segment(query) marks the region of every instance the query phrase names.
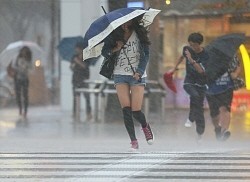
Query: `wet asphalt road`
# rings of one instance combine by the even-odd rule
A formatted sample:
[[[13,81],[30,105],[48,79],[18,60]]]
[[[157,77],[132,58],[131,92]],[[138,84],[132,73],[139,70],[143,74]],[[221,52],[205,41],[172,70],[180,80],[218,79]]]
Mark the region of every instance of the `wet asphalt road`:
[[[0,181],[88,181],[207,181],[250,181],[250,112],[233,113],[230,129],[232,133],[231,138],[225,142],[220,142],[216,141],[210,119],[207,110],[205,114],[206,118],[206,130],[200,143],[196,139],[195,126],[188,128],[183,127],[186,119],[188,111],[184,109],[176,110],[166,108],[165,119],[161,119],[157,114],[152,113],[148,116],[155,136],[155,143],[151,146],[147,145],[142,132],[138,124],[136,126],[136,133],[138,138],[140,149],[135,153],[128,152],[129,144],[128,137],[122,121],[117,119],[103,123],[99,121],[87,121],[77,122],[72,119],[71,112],[61,111],[59,107],[55,106],[30,108],[28,121],[22,121],[18,117],[16,108],[2,109],[0,113]]]

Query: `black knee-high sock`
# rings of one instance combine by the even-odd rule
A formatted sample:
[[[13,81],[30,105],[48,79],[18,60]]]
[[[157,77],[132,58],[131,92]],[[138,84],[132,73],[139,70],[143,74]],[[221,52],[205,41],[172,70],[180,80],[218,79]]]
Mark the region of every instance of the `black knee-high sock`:
[[[132,141],[136,140],[134,125],[132,115],[131,107],[125,107],[121,110],[123,110],[124,123],[127,131],[131,140]]]
[[[133,111],[132,114],[133,112],[133,117],[140,123],[143,128],[145,128],[147,126],[146,119],[144,113],[141,112],[141,110],[139,111]]]

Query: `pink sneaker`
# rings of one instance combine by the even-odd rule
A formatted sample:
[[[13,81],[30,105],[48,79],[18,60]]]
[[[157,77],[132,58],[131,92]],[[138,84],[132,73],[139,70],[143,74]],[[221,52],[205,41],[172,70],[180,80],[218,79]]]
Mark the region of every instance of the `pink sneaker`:
[[[136,140],[132,141],[131,141],[130,145],[131,144],[130,152],[131,151],[135,151],[139,149],[138,141]]]
[[[154,140],[153,132],[152,131],[149,124],[146,124],[148,125],[144,128],[142,128],[143,131],[145,135],[146,140],[149,145],[152,145]]]

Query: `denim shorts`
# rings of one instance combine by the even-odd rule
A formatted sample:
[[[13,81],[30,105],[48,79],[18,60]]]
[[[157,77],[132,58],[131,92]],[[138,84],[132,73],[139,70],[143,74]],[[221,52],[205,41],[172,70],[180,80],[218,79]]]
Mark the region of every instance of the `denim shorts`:
[[[134,76],[130,75],[115,75],[113,76],[115,87],[118,84],[124,84],[124,83],[129,85],[130,86],[141,85],[145,86],[146,85],[146,81],[145,76],[143,79],[142,77],[140,81],[139,81],[132,77]]]

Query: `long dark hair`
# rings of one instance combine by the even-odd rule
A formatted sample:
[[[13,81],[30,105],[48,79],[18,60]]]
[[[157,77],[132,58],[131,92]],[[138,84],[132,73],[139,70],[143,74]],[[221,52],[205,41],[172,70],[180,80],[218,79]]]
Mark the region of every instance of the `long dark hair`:
[[[129,27],[130,29],[135,31],[141,43],[144,44],[150,45],[150,41],[148,35],[149,31],[144,27],[142,21],[141,21],[143,17],[143,15],[141,15],[137,17],[133,19],[132,18],[132,23],[130,27]]]
[[[143,15],[141,15],[133,19],[132,20],[132,24],[128,27],[130,30],[134,30],[136,33],[140,42],[143,44],[145,44],[150,45],[150,41],[148,37],[148,33],[149,33],[147,29],[145,28],[141,22]],[[111,43],[111,47],[115,47],[116,45],[116,41],[124,41],[124,31],[122,27],[123,26],[121,26],[117,28],[110,34],[109,38],[110,37],[112,41],[109,43]]]
[[[110,45],[111,43],[111,47],[115,47],[116,45],[116,41],[120,41],[124,42],[124,31],[122,27],[120,26],[114,30],[109,36],[109,40],[108,38]]]
[[[31,62],[32,56],[32,54],[30,48],[26,46],[22,47],[19,53],[18,57],[22,57],[23,58],[29,62]]]

